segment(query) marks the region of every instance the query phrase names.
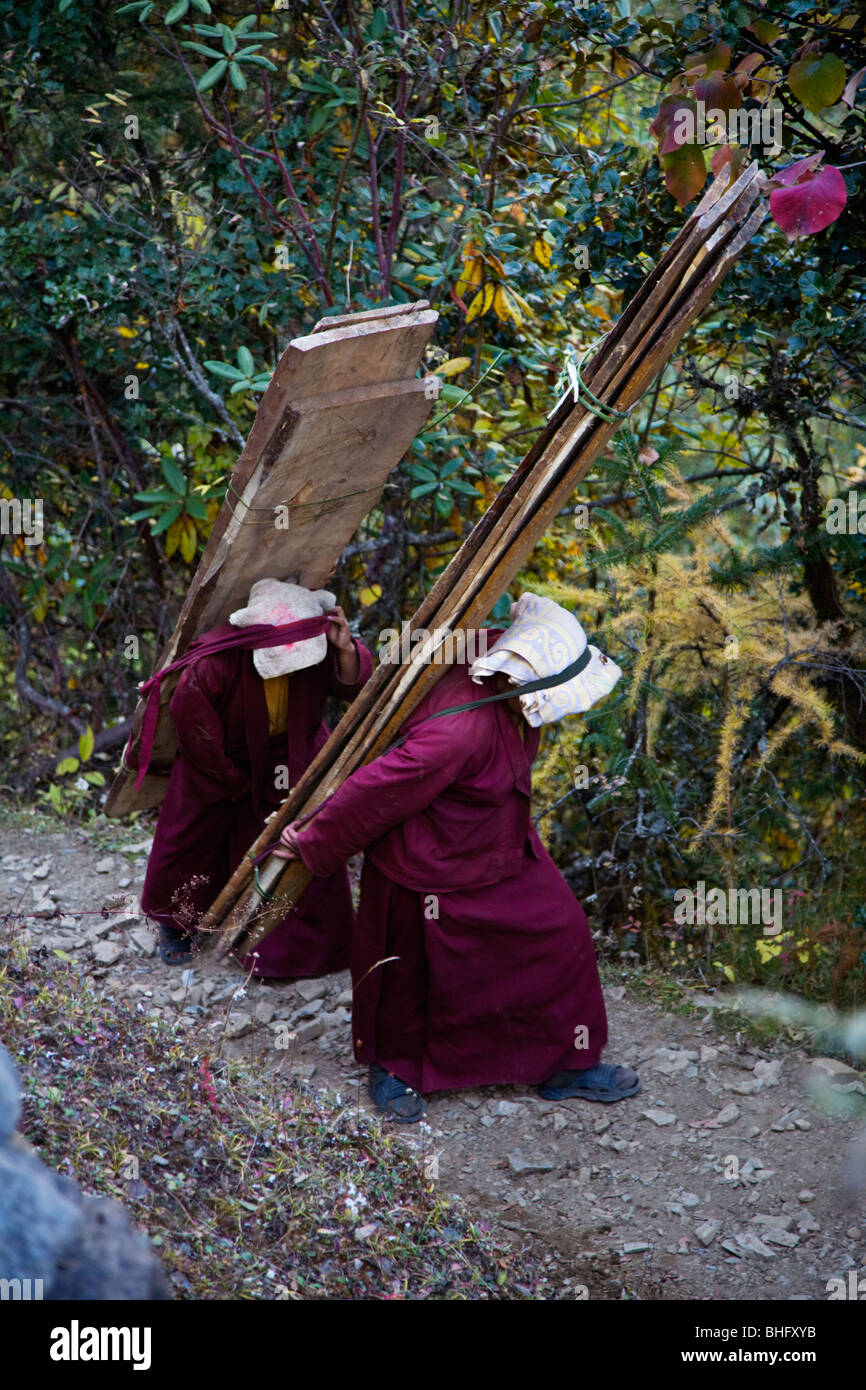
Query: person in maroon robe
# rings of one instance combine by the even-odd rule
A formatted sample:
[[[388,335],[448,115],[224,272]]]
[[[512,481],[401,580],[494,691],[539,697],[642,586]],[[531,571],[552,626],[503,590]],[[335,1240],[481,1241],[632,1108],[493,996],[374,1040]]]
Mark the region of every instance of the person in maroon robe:
[[[142,893],[142,910],[159,925],[161,957],[169,964],[189,959],[196,926],[274,811],[329,737],[322,710],[328,694],[351,702],[373,672],[369,649],[351,636],[343,609],[333,606],[326,635],[316,639],[326,651],[325,659],[297,668],[309,653],[310,643],[295,643],[302,655],[279,666],[279,657],[291,649],[279,646],[264,652],[238,648],[207,653],[208,647],[237,634],[237,627],[226,622],[199,639],[198,648],[206,653],[183,671],[169,705],[179,744],[158,820]],[[335,865],[243,963],[259,977],[312,977],[344,969],[348,965],[353,912],[346,868]],[[282,608],[263,621],[278,623],[309,616],[309,609],[298,610],[299,587],[259,581],[276,592],[292,592],[295,613]],[[231,618],[262,621],[252,606]],[[257,666],[284,673],[264,679]]]
[[[532,662],[497,642],[487,665],[458,665],[449,670],[405,722],[401,743],[351,775],[309,818],[285,828],[279,856],[300,858],[320,882],[357,851],[366,851],[352,953],[354,1047],[357,1061],[370,1064],[370,1094],[381,1110],[395,1120],[418,1120],[424,1112],[422,1093],[500,1083],[539,1085],[544,1097],[617,1101],[641,1089],[633,1070],[599,1063],[607,1038],[605,1007],[587,918],[541,842],[530,817],[531,765],[539,746],[539,724],[590,704],[613,686],[620,673],[614,663],[587,645],[583,629],[566,613],[580,637],[567,634],[572,646],[547,641],[548,655]],[[533,676],[544,678],[564,670],[575,654],[594,667],[549,697],[507,694]],[[478,680],[500,698],[477,705]],[[474,702],[476,707],[438,717],[438,712]]]

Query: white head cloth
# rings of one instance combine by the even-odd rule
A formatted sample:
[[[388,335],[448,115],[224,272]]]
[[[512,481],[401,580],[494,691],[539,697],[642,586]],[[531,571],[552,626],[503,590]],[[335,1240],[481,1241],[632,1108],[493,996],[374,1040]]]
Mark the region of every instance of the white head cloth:
[[[511,624],[488,653],[471,664],[470,673],[475,682],[501,671],[517,686],[559,673],[579,658],[588,647],[592,657],[582,672],[561,685],[519,696],[523,715],[532,727],[554,722],[570,714],[584,712],[610,692],[622,675],[621,668],[588,642],[584,629],[571,613],[551,600],[531,593],[524,593],[511,607]]]
[[[237,610],[229,616],[229,623],[241,628],[258,624],[282,625],[323,615],[336,605],[335,595],[325,590],[313,591],[298,585],[273,579],[262,579],[253,584],[246,609]],[[253,649],[254,667],[263,679],[278,677],[320,663],[327,655],[327,637],[322,635],[282,646]]]

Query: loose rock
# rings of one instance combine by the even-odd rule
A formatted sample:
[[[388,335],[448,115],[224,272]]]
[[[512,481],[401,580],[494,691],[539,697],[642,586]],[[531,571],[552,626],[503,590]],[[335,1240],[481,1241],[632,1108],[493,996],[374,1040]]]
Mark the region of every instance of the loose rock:
[[[230,1039],[236,1039],[249,1032],[253,1027],[253,1020],[249,1013],[238,1010],[229,1013],[225,1030],[225,1038]]]
[[[140,952],[147,956],[153,956],[157,948],[157,943],[156,936],[150,931],[144,928],[138,928],[130,931],[130,938]]]
[[[323,999],[320,997],[312,999],[300,1009],[296,1011],[293,1017],[297,1020],[301,1021],[315,1017],[323,1009]]]
[[[528,1159],[524,1158],[521,1151],[518,1149],[507,1155],[507,1161],[512,1172],[517,1175],[522,1176],[534,1173],[546,1173],[552,1171],[554,1166],[551,1162],[541,1159]]]
[[[92,948],[92,953],[95,960],[104,965],[114,965],[120,958],[122,953],[121,948],[117,943],[113,942],[100,940],[95,943]]]
[[[519,1114],[521,1108],[518,1104],[506,1100],[502,1100],[497,1103],[494,1109],[494,1114],[499,1117],[510,1117]]]
[[[301,980],[296,983],[295,988],[297,992],[304,1001],[308,1002],[316,1000],[321,1000],[326,991],[326,982],[320,979],[318,980]]]

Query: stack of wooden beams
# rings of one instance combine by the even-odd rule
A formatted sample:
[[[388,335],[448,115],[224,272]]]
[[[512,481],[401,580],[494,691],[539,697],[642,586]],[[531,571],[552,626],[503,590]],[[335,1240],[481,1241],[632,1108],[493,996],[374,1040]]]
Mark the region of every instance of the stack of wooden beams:
[[[621,423],[610,411],[626,411],[646,392],[766,214],[761,173],[755,163],[730,185],[726,171],[715,181],[584,370],[582,379],[592,396],[567,394],[530,450],[410,621],[409,634],[421,628],[430,636],[412,647],[408,663],[381,663],[326,744],[249,852],[200,925],[217,936],[217,952],[253,950],[299,899],[311,878],[299,862],[268,857],[253,883],[253,859],[274,842],[285,825],[314,811],[352,772],[381,753],[392,742],[402,723],[448,667],[429,659],[442,634],[479,627]]]

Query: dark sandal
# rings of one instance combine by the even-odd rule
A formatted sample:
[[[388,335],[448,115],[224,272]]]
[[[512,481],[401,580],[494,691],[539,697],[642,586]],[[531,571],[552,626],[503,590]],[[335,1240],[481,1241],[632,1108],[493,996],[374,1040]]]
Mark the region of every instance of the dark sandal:
[[[424,1116],[426,1108],[422,1097],[398,1078],[377,1064],[370,1066],[369,1081],[369,1094],[375,1105],[387,1118],[406,1123],[416,1122]]]
[[[188,963],[193,954],[193,943],[191,937],[186,933],[169,927],[161,923],[158,925],[159,939],[159,954],[162,961],[167,964],[172,965]]]
[[[560,1100],[568,1098],[580,1098],[603,1103],[612,1103],[633,1095],[642,1090],[638,1075],[631,1068],[609,1064],[599,1064],[592,1068],[581,1070],[568,1070],[557,1073],[549,1078],[537,1088],[540,1095],[546,1100]]]

